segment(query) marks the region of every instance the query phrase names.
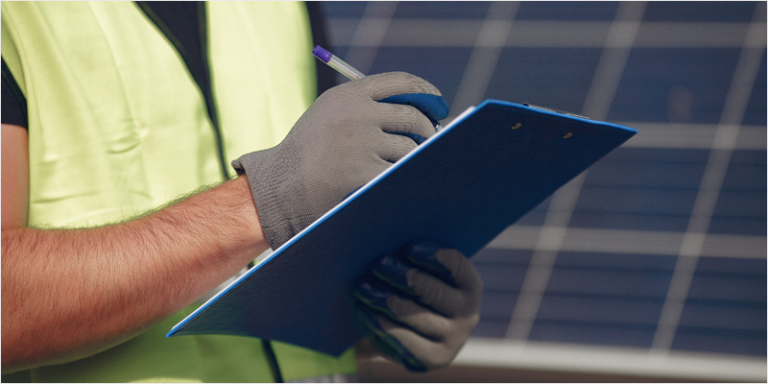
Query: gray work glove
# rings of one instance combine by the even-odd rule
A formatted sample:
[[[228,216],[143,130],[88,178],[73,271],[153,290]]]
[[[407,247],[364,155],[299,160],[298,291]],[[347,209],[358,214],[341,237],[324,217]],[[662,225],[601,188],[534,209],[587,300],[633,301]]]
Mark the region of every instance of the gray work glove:
[[[436,133],[432,121],[447,117],[448,109],[439,91],[425,80],[406,73],[396,72],[373,75],[337,86],[323,93],[301,117],[283,141],[273,148],[247,154],[231,163],[238,173],[247,175],[262,228],[271,247],[276,249],[292,237],[343,200],[346,196],[372,179],[413,149],[422,141]]]
[[[449,365],[466,341],[479,321],[479,309],[483,286],[478,272],[468,259],[458,250],[445,248],[428,241],[417,241],[409,244],[397,255],[386,255],[375,261],[369,274],[356,283],[353,293],[357,300],[356,309],[362,320],[373,332],[370,336],[371,343],[382,352],[412,371],[423,371]]]

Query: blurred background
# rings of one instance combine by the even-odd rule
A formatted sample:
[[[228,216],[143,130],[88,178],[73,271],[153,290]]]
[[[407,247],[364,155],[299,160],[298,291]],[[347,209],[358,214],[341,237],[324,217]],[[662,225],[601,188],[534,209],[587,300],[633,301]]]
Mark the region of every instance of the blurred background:
[[[333,52],[366,74],[403,70],[427,79],[442,91],[453,116],[487,98],[546,106],[636,128],[639,134],[582,174],[496,238],[473,258],[485,282],[480,324],[452,366],[434,373],[416,375],[378,359],[360,366],[361,381],[766,381],[766,2],[464,2],[323,2]]]

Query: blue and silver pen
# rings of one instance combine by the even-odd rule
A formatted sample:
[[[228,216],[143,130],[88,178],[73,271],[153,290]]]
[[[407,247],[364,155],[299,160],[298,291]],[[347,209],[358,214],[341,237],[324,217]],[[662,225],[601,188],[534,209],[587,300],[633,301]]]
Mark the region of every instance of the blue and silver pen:
[[[314,56],[344,76],[351,80],[356,80],[365,77],[365,75],[344,61],[323,48],[316,45],[312,52]],[[438,122],[435,126],[436,130],[439,131],[444,127]]]

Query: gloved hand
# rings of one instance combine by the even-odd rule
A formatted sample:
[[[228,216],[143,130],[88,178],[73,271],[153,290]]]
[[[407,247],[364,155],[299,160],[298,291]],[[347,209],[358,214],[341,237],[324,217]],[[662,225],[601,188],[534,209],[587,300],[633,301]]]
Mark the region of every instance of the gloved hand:
[[[455,357],[479,321],[479,306],[483,288],[479,273],[462,253],[454,249],[448,249],[427,241],[410,242],[398,255],[387,255],[375,260],[370,274],[357,281],[353,294],[357,299],[356,308],[362,320],[374,332],[369,336],[373,346],[411,371],[423,371],[448,365]]]
[[[439,91],[425,80],[409,74],[396,72],[373,75],[337,86],[323,93],[301,117],[283,141],[273,148],[247,154],[231,163],[238,173],[247,175],[262,228],[271,247],[275,249],[336,205],[352,192],[369,181],[417,146],[417,142],[434,135],[435,130],[431,121],[445,118],[449,110]]]

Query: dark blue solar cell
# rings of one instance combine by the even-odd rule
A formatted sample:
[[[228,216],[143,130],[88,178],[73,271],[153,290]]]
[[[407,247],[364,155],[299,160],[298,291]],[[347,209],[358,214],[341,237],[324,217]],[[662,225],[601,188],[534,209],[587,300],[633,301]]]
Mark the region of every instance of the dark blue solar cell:
[[[423,78],[431,83],[440,90],[449,107],[456,94],[461,78],[460,74],[464,72],[471,53],[471,48],[439,48],[381,47],[369,73],[378,73],[394,71],[404,71]]]
[[[519,292],[521,286],[527,270],[527,265],[506,265],[494,263],[495,264],[479,264],[475,263],[478,271],[481,277],[486,290],[495,290],[513,292]]]
[[[765,167],[768,162],[765,155],[765,150],[737,150],[739,149],[733,151],[730,160],[730,165],[744,165],[761,166]],[[763,183],[763,188],[765,188],[765,183]]]
[[[711,257],[699,258],[696,268],[696,273],[701,275],[724,274],[738,274],[750,277],[761,277],[765,279],[768,262],[764,259],[750,259]]]
[[[744,306],[730,305],[704,304],[697,302],[687,302],[682,313],[679,323],[680,327],[695,327],[749,330],[766,331],[766,305],[764,301],[761,305]]]
[[[698,22],[747,22],[752,19],[756,2],[716,1],[709,2],[668,1],[648,2],[644,17],[644,21],[675,21]]]
[[[485,97],[520,103],[528,103],[575,113],[580,113],[602,50],[589,48],[564,48],[560,49],[542,48],[513,48],[515,49],[503,49],[487,90]]]
[[[320,3],[322,8],[327,18],[360,18],[362,17],[368,2],[364,1],[324,1]]]
[[[573,269],[580,268],[585,269],[608,270],[630,271],[639,272],[649,272],[667,274],[671,274],[676,264],[676,259],[668,256],[627,254],[595,254],[579,252],[560,252],[555,263],[555,268]]]
[[[516,19],[521,20],[561,20],[578,21],[582,20],[597,21],[605,21],[612,20],[615,16],[618,5],[616,2],[593,2],[589,1],[575,2],[569,2],[556,1],[552,2],[521,2],[518,11]]]
[[[708,232],[715,233],[741,235],[764,236],[766,232],[766,212],[768,208],[766,204],[765,179],[766,166],[745,166],[741,164],[732,164],[726,176],[726,184],[719,195],[717,203]]]
[[[477,326],[472,333],[473,337],[503,338],[505,337],[509,324],[509,318],[504,318],[500,319],[494,318],[484,318],[482,316]]]
[[[712,220],[708,229],[708,233],[719,234],[739,235],[758,236],[764,236],[766,233],[766,222],[765,218],[728,217],[722,216],[717,216],[712,218]]]
[[[715,211],[713,216],[740,217],[751,217],[766,218],[766,195],[765,191],[759,192],[725,191],[721,191]]]
[[[688,299],[698,299],[722,301],[748,301],[765,303],[766,297],[766,279],[765,275],[754,277],[749,277],[746,275],[734,274],[728,275],[726,274],[716,275],[701,273],[696,273],[690,287]]]
[[[685,215],[690,214],[697,192],[696,190],[623,188],[617,187],[585,187],[582,190],[575,208],[576,212],[596,212],[662,214]]]
[[[728,169],[723,183],[722,190],[727,191],[740,191],[744,192],[749,191],[766,193],[766,175],[768,170],[766,166],[766,151],[744,150],[735,150],[732,154]]]
[[[619,148],[591,167],[587,174],[585,185],[580,197],[580,204],[573,214],[570,225],[580,227],[667,231],[685,231],[688,225],[690,212],[709,154],[708,150],[692,149],[627,148]],[[618,196],[619,201],[633,199],[625,208],[621,203],[617,208],[613,197],[608,201],[603,202],[605,190],[589,188],[610,185],[631,187],[634,195]],[[662,205],[664,201],[674,200],[674,188],[683,188],[686,202],[678,207],[674,202],[668,210]],[[630,212],[630,208],[640,204],[648,209]],[[622,195],[621,190],[608,192],[610,196]],[[588,206],[591,210],[581,210]]]
[[[768,159],[765,158],[765,150],[761,151],[739,150],[738,149],[731,153],[731,159],[730,164],[735,165],[749,165],[758,166],[762,165],[764,168],[768,162]],[[763,183],[763,188],[765,188],[765,184]]]
[[[597,344],[640,347],[650,347],[652,342],[656,326],[652,325],[624,324],[617,324],[594,322],[574,322],[543,320],[534,321],[529,340],[574,343]]]
[[[690,115],[689,121],[676,121],[713,124],[718,123],[740,51],[738,48],[636,48],[631,51],[608,116],[609,121],[636,121],[663,122],[670,121],[674,102],[671,98],[675,93],[686,92],[691,95],[691,104],[682,115]]]
[[[705,164],[686,163],[636,162],[600,161],[591,167],[587,173],[585,186],[612,186],[635,187],[647,189],[659,188],[670,189],[685,189],[694,190],[698,189],[705,168]]]
[[[697,327],[678,327],[672,346],[672,350],[680,350],[721,353],[763,356],[766,354],[766,331],[745,331],[701,328]]]
[[[471,260],[476,266],[487,265],[496,265],[500,264],[509,265],[526,266],[530,261],[532,254],[531,250],[498,249],[496,248],[484,248],[477,252]]]
[[[766,118],[768,114],[767,108],[768,102],[767,96],[768,94],[768,84],[766,78],[766,74],[767,70],[766,65],[766,56],[764,52],[761,66],[757,74],[752,92],[742,123],[746,125],[766,125]]]
[[[399,2],[395,11],[394,18],[409,19],[482,19],[486,18],[490,3],[477,1],[435,2],[408,1],[406,2]]]
[[[639,324],[654,325],[658,319],[663,305],[663,300],[632,300],[586,297],[572,297],[546,294],[542,300],[537,315],[537,319],[582,322],[597,322],[627,324]]]
[[[483,294],[480,311],[481,318],[489,317],[490,318],[511,318],[512,313],[518,297],[518,295],[507,292],[502,292],[487,290]]]
[[[635,148],[621,147],[608,154],[600,163],[611,162],[615,162],[662,163],[682,163],[705,164],[707,163],[710,151],[706,149],[680,149],[658,148]]]
[[[624,297],[628,299],[637,298],[665,298],[670,278],[672,273],[632,272],[613,270],[596,270],[555,268],[551,274],[546,292],[548,294],[580,294]]]
[[[711,352],[761,355],[765,353],[766,325],[766,259],[702,258],[698,262],[673,345],[673,349],[691,350]]]
[[[623,212],[617,213],[574,212],[571,218],[569,225],[574,227],[597,228],[603,228],[631,230],[670,231],[678,232],[686,230],[690,217],[688,214],[669,215],[661,214],[636,214]]]

